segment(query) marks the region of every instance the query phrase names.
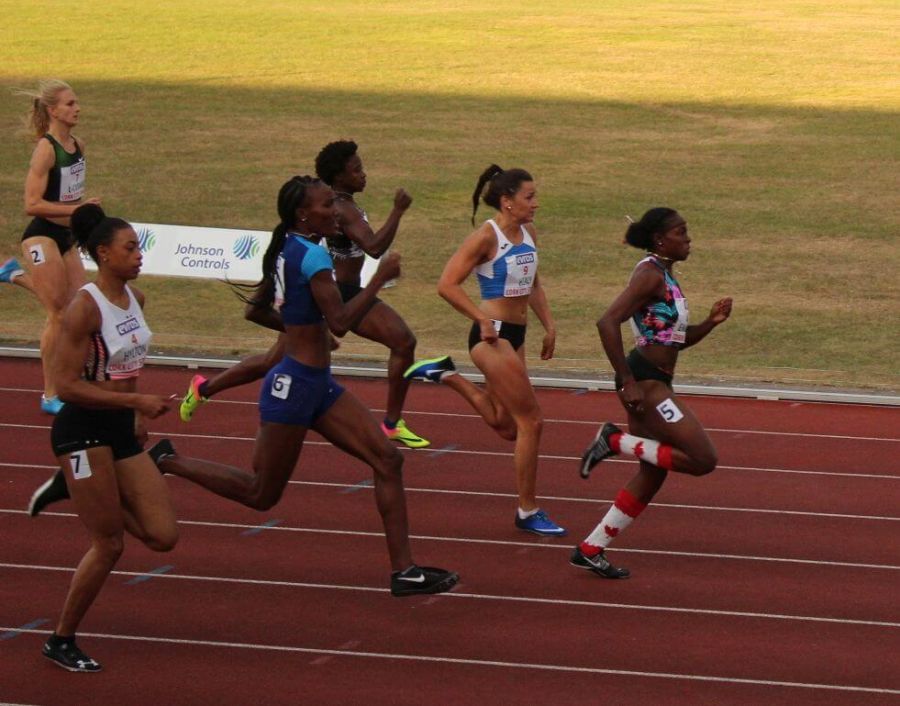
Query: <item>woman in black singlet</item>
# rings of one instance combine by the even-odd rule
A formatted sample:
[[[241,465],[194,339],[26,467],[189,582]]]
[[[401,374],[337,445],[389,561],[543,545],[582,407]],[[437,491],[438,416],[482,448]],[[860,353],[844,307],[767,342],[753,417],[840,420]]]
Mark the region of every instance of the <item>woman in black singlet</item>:
[[[141,254],[135,230],[123,220],[106,217],[98,205],[84,205],[72,215],[72,228],[78,243],[98,263],[97,281],[78,291],[66,311],[54,354],[53,373],[65,405],[54,420],[50,439],[75,509],[90,538],[90,547],[76,569],[56,628],[43,647],[43,655],[69,671],[99,671],[100,665],[78,649],[74,639],[78,627],[123,552],[123,535],[126,530],[154,551],[169,551],[176,544],[178,533],[175,514],[165,481],[148,454],[142,450],[147,435],[142,418],[156,418],[170,409],[172,398],[137,393],[137,379],[151,335],[142,316],[143,294],[128,285],[140,272]],[[47,485],[61,482],[59,473]]]
[[[33,218],[22,235],[22,249],[33,289],[48,315],[41,339],[41,352],[44,369],[44,392],[40,409],[51,414],[58,413],[62,405],[57,395],[56,384],[49,367],[60,331],[60,324],[65,307],[86,280],[84,267],[73,240],[70,228],[70,216],[81,203],[100,203],[98,198],[84,200],[84,143],[71,134],[78,123],[80,107],[76,94],[66,83],[56,80],[41,82],[35,93],[26,93],[33,101],[26,120],[36,142],[25,183],[24,200],[26,213]]]

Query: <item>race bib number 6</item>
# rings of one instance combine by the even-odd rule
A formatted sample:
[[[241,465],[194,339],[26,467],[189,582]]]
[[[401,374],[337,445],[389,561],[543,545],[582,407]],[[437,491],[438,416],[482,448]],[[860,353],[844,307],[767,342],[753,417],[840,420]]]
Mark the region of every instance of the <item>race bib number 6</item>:
[[[282,374],[275,374],[272,384],[271,391],[272,396],[284,400],[288,399],[292,379],[290,375]]]
[[[671,398],[668,398],[655,407],[656,409],[667,423],[675,423],[681,420],[684,415]]]

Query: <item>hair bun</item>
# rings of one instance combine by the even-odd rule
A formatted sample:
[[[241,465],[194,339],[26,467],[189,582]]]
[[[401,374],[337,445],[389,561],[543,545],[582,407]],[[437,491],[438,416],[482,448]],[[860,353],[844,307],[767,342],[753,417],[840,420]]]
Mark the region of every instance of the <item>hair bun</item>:
[[[71,217],[71,229],[76,240],[81,246],[85,246],[92,231],[103,221],[106,216],[104,211],[99,205],[92,203],[88,203],[78,207],[73,213]]]

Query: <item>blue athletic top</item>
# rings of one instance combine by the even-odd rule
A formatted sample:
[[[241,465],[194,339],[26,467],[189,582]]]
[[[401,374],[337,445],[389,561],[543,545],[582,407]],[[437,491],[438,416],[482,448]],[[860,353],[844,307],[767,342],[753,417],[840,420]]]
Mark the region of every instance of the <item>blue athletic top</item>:
[[[326,249],[308,239],[292,233],[288,233],[284,247],[278,257],[275,302],[281,312],[284,325],[307,325],[321,322],[324,318],[312,295],[310,281],[320,271],[333,269],[332,260]]]
[[[503,297],[514,297],[530,295],[538,267],[538,257],[534,242],[526,227],[521,226],[523,241],[517,245],[513,245],[493,220],[488,220],[495,232],[497,240],[497,251],[493,259],[475,268],[483,301]]]

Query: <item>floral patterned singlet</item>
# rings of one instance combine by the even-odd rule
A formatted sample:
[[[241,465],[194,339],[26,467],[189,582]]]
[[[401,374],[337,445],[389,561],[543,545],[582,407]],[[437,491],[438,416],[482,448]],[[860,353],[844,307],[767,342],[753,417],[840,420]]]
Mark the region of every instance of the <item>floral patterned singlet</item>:
[[[658,259],[651,255],[639,262],[635,268],[635,272],[642,265],[649,262],[660,269],[665,279],[665,294],[663,299],[645,304],[631,317],[630,322],[635,338],[635,345],[639,348],[650,345],[679,346],[685,342],[689,316],[687,302],[678,283],[672,275]]]

